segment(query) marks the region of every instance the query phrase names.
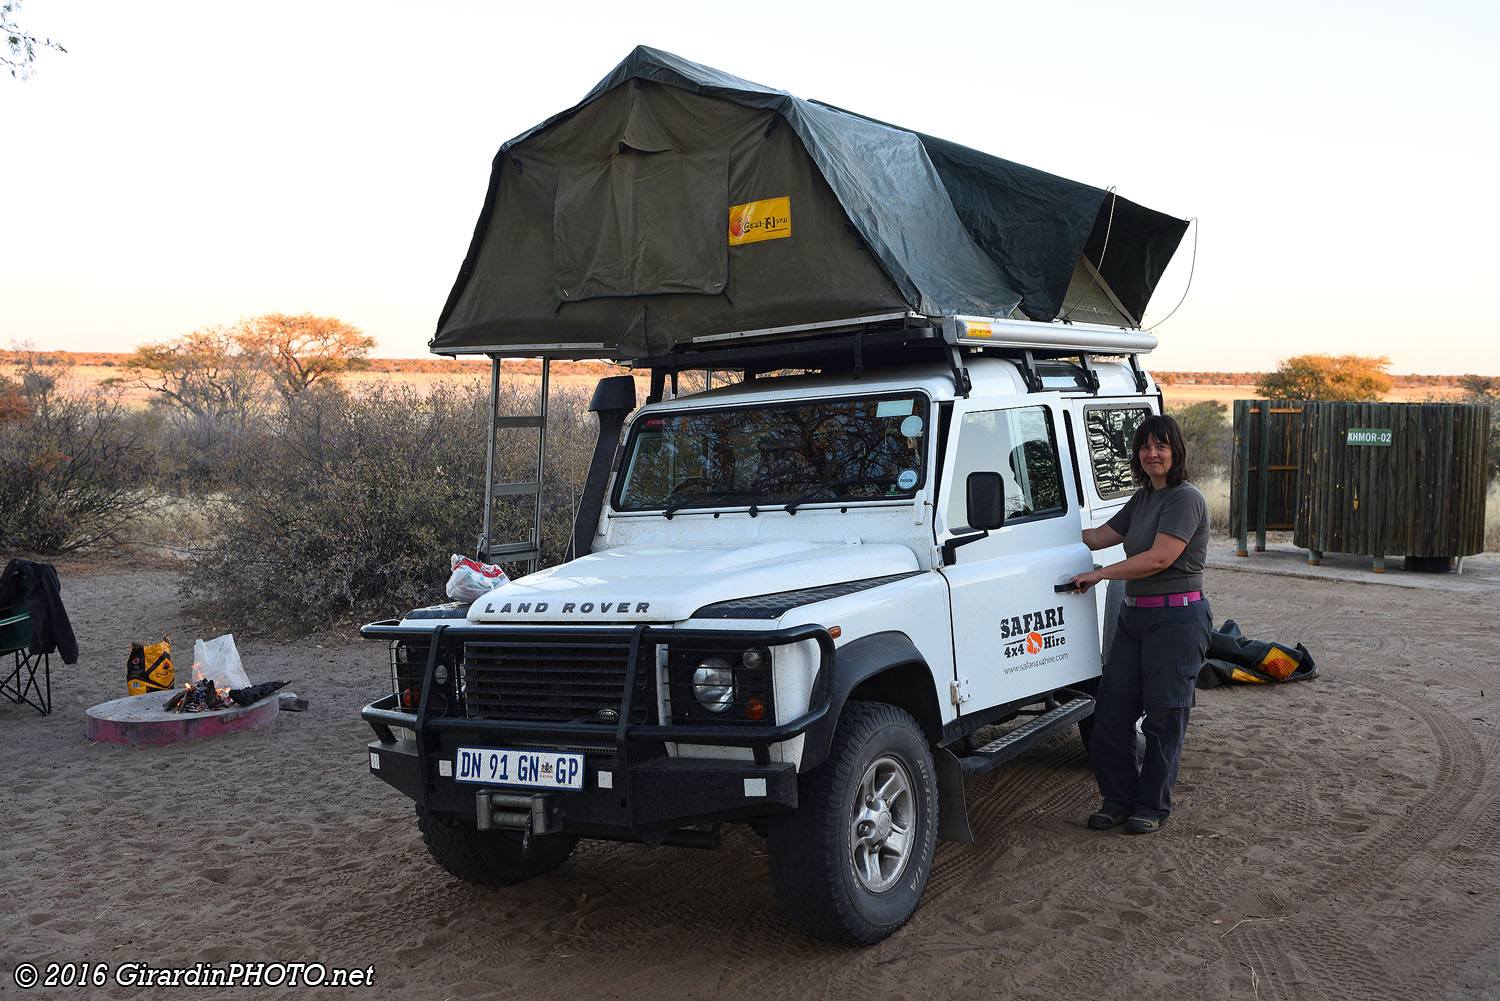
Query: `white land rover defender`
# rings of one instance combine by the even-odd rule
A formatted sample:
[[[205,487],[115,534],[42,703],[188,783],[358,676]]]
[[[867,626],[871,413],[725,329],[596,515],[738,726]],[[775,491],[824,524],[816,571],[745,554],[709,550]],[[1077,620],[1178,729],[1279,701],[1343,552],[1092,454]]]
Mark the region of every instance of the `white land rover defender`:
[[[436,605],[362,630],[390,645],[393,691],[366,707],[371,772],[414,800],[422,836],[437,864],[466,881],[511,884],[558,867],[581,837],[709,849],[725,823],[747,823],[766,836],[774,887],[792,921],[819,937],[862,944],[884,939],[912,916],[928,879],[938,838],[969,841],[963,778],[998,766],[1056,731],[1089,722],[1107,608],[1065,584],[1094,563],[1080,530],[1103,523],[1128,497],[1130,435],[1161,399],[1137,359],[1157,343],[1137,322],[1186,225],[1103,191],[760,87],[651,49],[638,49],[577,106],[501,147],[473,241],[431,345],[435,353],[489,355],[496,388],[503,358],[542,357],[542,414],[492,416],[481,558],[529,565],[531,571],[470,604]],[[632,376],[603,379],[593,401],[600,432],[566,562],[539,570],[548,359],[603,357],[651,372],[649,399],[638,409]],[[495,483],[497,441],[514,428],[537,434],[538,477],[529,483]],[[496,543],[497,506],[521,496],[536,503],[529,539]],[[682,372],[732,373],[721,387],[683,395]]]

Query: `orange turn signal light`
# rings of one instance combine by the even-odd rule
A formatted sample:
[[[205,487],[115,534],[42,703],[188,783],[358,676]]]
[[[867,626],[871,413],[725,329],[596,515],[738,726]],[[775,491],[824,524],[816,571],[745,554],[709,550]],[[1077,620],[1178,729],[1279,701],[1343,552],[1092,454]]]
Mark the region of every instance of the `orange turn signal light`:
[[[760,720],[764,719],[766,710],[764,702],[758,698],[750,698],[746,704],[746,714],[749,719],[756,720]]]

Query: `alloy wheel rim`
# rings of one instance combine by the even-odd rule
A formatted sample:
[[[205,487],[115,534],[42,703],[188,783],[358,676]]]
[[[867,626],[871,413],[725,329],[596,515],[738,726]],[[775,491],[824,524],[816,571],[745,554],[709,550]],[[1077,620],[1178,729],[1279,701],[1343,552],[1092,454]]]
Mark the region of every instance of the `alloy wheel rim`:
[[[867,890],[878,893],[889,889],[899,881],[912,855],[915,828],[916,810],[912,779],[906,766],[894,756],[882,755],[867,766],[858,784],[850,826],[851,861],[855,876]]]

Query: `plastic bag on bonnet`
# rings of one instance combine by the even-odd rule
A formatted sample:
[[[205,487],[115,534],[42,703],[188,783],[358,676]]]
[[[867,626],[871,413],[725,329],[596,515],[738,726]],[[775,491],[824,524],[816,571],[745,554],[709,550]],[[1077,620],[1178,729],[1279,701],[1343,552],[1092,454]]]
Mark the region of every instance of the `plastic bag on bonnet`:
[[[474,601],[509,581],[508,577],[500,566],[480,563],[457,554],[452,554],[450,562],[452,572],[446,586],[446,595],[456,600]]]

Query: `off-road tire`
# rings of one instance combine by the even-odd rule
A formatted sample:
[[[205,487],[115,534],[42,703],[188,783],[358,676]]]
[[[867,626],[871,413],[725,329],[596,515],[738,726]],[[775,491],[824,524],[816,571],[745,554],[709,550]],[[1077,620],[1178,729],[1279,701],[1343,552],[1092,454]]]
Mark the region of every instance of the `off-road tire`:
[[[937,784],[930,748],[912,716],[898,707],[879,703],[849,702],[838,721],[827,761],[801,778],[798,810],[773,818],[768,831],[768,852],[775,893],[792,922],[818,938],[850,944],[874,944],[898,930],[913,915],[927,882],[936,848]],[[894,790],[889,802],[878,797],[878,808],[863,794],[873,789]],[[884,834],[886,830],[898,836],[898,851]]]
[[[559,834],[532,837],[529,854],[524,854],[521,834],[507,831],[479,831],[473,821],[433,813],[418,804],[416,810],[419,828],[430,855],[447,872],[467,882],[486,885],[513,885],[557,868],[566,860],[578,841],[577,835]]]

